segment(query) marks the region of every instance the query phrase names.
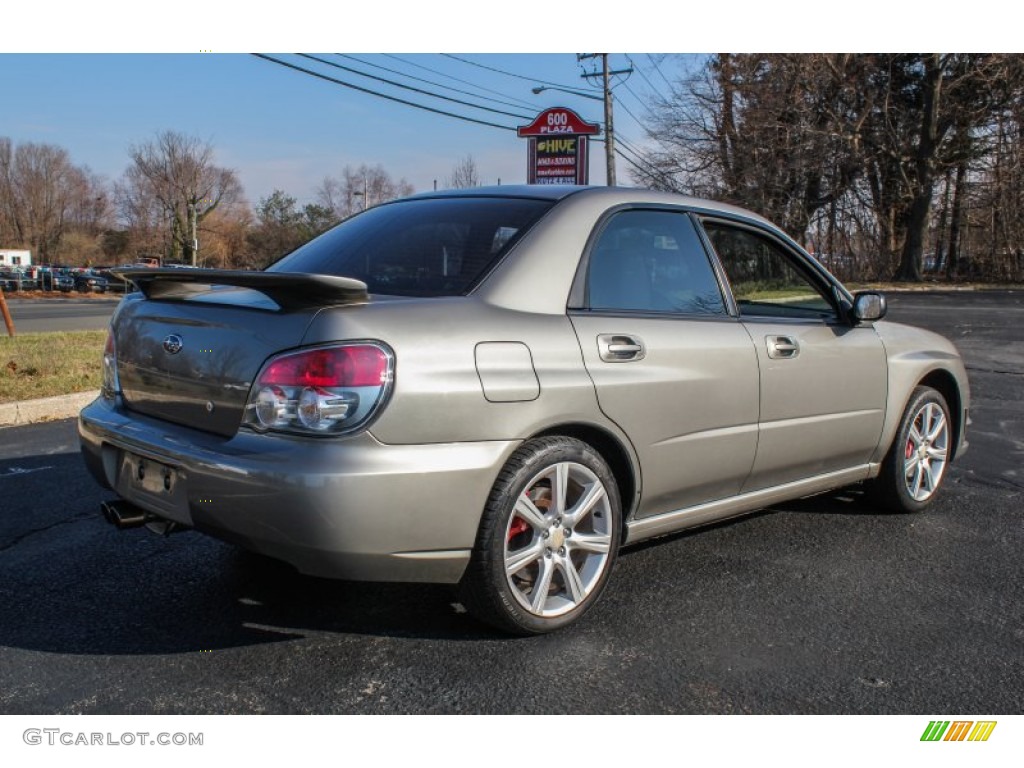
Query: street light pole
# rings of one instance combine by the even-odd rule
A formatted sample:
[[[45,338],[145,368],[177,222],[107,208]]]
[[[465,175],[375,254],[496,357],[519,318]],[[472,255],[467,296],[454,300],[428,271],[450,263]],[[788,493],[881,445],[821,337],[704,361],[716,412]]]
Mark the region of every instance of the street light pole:
[[[350,197],[361,197],[362,199],[362,211],[367,210],[368,190],[368,185],[367,178],[364,174],[363,182],[364,182],[362,191],[355,190],[350,192]],[[436,188],[436,181],[435,183],[435,190]]]
[[[189,203],[189,208],[191,223],[192,253],[192,268],[197,266],[198,247],[197,228],[197,206],[195,202]]]
[[[602,97],[584,92],[571,89],[554,86],[536,86],[531,89],[532,93],[537,94],[550,90],[559,91],[571,95],[598,101],[603,101]]]

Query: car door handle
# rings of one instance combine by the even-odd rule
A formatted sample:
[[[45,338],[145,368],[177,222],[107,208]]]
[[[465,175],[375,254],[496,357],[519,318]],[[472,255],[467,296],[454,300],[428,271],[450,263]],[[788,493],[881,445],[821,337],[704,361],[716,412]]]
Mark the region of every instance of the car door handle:
[[[794,339],[787,336],[767,336],[766,340],[768,356],[775,359],[785,359],[797,357],[799,353],[799,343]]]
[[[628,362],[641,360],[645,355],[645,347],[641,339],[635,336],[620,334],[602,334],[597,337],[599,356],[604,362]]]

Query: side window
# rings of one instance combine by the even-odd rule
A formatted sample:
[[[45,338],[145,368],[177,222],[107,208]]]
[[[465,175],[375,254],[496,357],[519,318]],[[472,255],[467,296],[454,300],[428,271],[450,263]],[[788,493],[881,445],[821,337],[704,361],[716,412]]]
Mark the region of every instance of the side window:
[[[616,213],[601,233],[591,252],[587,280],[588,308],[595,310],[617,310],[717,315],[726,313],[721,291],[706,253],[689,216],[683,213],[635,210]]]
[[[768,238],[751,231],[716,222],[704,221],[703,226],[724,268],[742,316],[758,316],[808,318],[822,318],[835,316],[833,305],[822,293],[818,286],[793,264],[791,257],[782,247]]]

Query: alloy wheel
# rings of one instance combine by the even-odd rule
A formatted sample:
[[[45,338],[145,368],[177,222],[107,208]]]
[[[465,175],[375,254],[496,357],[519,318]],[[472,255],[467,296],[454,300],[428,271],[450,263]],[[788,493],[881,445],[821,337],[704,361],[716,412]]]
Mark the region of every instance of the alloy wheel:
[[[938,488],[947,463],[949,433],[948,422],[943,409],[936,402],[927,402],[918,411],[914,417],[908,432],[904,455],[904,478],[908,492],[914,501],[923,502],[930,498]]]
[[[533,615],[546,618],[560,616],[579,606],[595,588],[610,561],[612,515],[608,493],[603,483],[590,468],[575,462],[566,461],[554,464],[540,471],[528,483],[516,503],[505,530],[504,567],[507,581],[517,602]]]

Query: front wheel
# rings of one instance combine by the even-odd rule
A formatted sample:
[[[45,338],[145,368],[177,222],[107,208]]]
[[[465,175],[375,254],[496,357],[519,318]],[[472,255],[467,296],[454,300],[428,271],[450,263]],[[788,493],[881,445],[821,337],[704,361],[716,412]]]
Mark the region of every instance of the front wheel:
[[[944,477],[952,446],[952,431],[948,405],[941,393],[929,387],[919,386],[914,391],[904,413],[894,441],[885,459],[875,485],[876,495],[885,506],[895,512],[916,512],[925,508],[933,499]]]
[[[548,437],[528,441],[513,454],[497,479],[485,508],[471,563],[461,583],[462,598],[470,612],[486,623],[516,634],[539,634],[560,628],[578,619],[597,599],[607,581],[618,549],[621,525],[621,506],[614,477],[603,458],[589,445],[569,437]]]

